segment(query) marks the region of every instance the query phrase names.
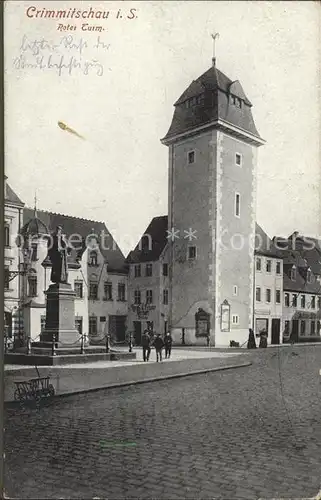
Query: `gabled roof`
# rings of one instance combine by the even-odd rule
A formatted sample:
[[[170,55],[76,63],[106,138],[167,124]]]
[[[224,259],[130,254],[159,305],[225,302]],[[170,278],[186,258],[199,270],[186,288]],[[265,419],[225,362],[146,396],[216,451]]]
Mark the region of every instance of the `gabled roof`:
[[[85,250],[85,241],[88,236],[92,234],[97,236],[100,243],[100,250],[103,256],[108,263],[107,271],[112,272],[127,273],[127,268],[124,256],[104,223],[102,222],[84,219],[67,215],[37,210],[38,217],[44,225],[48,227],[49,232],[53,232],[59,224],[62,226],[63,233],[68,237],[72,235],[78,235],[72,241],[73,246],[76,250],[75,254],[81,255]],[[24,224],[34,218],[34,210],[27,208],[24,211]]]
[[[25,205],[20,199],[7,182],[5,182],[5,204],[6,202],[21,206],[22,207]]]
[[[145,242],[141,239],[133,251],[130,252],[126,260],[129,264],[143,262],[154,261],[158,260],[168,241],[167,237],[168,221],[168,215],[164,216],[154,217],[147,228],[143,236],[149,234],[149,238],[145,236]],[[151,245],[148,245],[149,241]]]
[[[258,223],[256,223],[255,234],[255,254],[258,255],[268,256],[276,258],[282,258],[280,251],[276,247],[271,239]]]
[[[258,142],[262,145],[262,141],[255,126],[251,111],[251,103],[246,96],[240,82],[231,80],[215,67],[211,67],[198,78],[191,83],[174,104],[175,109],[171,125],[166,135],[162,140],[166,144],[176,137],[186,133],[193,133],[193,130],[206,125],[209,126],[213,123],[213,127],[219,119],[226,124],[231,125],[238,128],[239,132],[246,132],[257,138]],[[186,100],[199,96],[203,94],[203,98],[202,102],[190,107],[185,105]],[[230,98],[232,94],[242,99],[242,104],[241,108],[237,107],[231,103]]]

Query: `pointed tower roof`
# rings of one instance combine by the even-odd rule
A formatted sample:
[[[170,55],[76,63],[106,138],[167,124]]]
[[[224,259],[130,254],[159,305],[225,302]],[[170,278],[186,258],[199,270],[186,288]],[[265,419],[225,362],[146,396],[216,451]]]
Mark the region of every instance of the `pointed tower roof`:
[[[184,136],[193,134],[198,132],[204,128],[217,127],[225,130],[229,129],[237,136],[253,144],[260,145],[264,143],[257,130],[253,119],[251,109],[252,105],[250,101],[247,97],[239,81],[233,81],[215,67],[215,59],[213,59],[213,66],[191,83],[174,104],[175,109],[171,125],[166,135],[161,141],[167,145]]]

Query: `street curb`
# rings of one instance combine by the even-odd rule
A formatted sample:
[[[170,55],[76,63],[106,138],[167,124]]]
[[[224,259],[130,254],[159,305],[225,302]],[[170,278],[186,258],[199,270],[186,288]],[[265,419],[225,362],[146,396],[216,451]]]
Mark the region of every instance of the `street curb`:
[[[175,374],[171,374],[141,379],[111,384],[77,391],[65,392],[61,394],[55,394],[55,398],[59,398],[66,397],[77,394],[81,394],[109,389],[118,388],[129,386],[166,380],[185,377],[207,373],[227,370],[246,367],[253,365],[251,362],[244,362],[242,363],[234,364],[216,367],[211,367],[204,369],[200,370],[196,370],[189,372],[184,372]],[[8,408],[16,407],[19,403],[15,401],[5,401],[4,406]]]
[[[61,394],[56,394],[56,397],[62,397],[90,392],[98,391],[106,389],[110,389],[124,387],[128,386],[161,381],[169,379],[185,377],[211,372],[220,371],[239,368],[247,367],[253,364],[250,362],[246,362],[242,363],[210,368],[175,374],[171,374],[155,377],[123,382],[108,385],[74,392],[68,392]]]

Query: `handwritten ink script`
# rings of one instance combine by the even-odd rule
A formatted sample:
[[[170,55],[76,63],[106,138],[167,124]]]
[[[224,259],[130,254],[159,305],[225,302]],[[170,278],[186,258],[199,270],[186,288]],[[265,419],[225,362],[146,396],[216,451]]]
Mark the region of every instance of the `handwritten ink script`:
[[[43,39],[29,39],[25,34],[21,40],[20,53],[13,61],[13,67],[17,70],[24,70],[55,71],[59,76],[79,73],[85,75],[93,74],[97,76],[103,76],[104,72],[104,65],[99,59],[100,55],[107,52],[110,48],[110,44],[103,41],[99,35],[95,41],[90,42],[83,39],[70,35],[64,36],[59,39],[57,43]],[[89,49],[91,54],[95,55],[91,59],[85,57]]]

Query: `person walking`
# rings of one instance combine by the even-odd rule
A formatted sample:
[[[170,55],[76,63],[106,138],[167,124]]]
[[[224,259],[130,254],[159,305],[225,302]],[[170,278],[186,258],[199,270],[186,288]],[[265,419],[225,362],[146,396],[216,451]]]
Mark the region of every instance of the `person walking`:
[[[141,338],[141,342],[143,351],[143,361],[145,362],[149,360],[150,352],[151,351],[150,346],[150,337],[147,330],[144,330],[143,334]]]
[[[154,344],[156,352],[156,360],[157,362],[162,361],[162,349],[164,346],[164,342],[162,338],[158,332],[154,341]]]
[[[172,345],[172,338],[169,332],[168,331],[164,338],[165,350],[165,359],[168,358],[170,358]]]
[[[265,329],[260,332],[260,339],[259,348],[267,348],[267,342],[268,334],[266,330]]]
[[[256,344],[255,338],[254,334],[253,329],[249,329],[249,336],[247,346],[248,349],[255,349],[257,347]]]

